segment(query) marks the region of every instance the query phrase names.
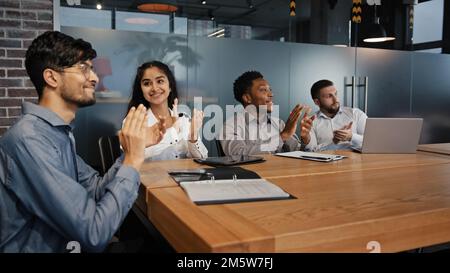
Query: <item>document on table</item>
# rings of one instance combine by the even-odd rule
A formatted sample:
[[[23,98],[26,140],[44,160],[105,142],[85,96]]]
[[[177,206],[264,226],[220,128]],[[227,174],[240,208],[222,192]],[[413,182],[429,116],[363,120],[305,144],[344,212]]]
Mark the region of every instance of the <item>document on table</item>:
[[[194,203],[199,204],[208,204],[229,203],[249,201],[271,200],[292,198],[292,196],[274,184],[264,179],[239,179],[237,180],[205,180],[193,182],[181,182],[180,185]]]
[[[295,152],[277,153],[275,155],[279,156],[295,158],[309,160],[324,162],[329,162],[343,159],[346,156],[331,154],[314,153],[310,152],[294,151]]]

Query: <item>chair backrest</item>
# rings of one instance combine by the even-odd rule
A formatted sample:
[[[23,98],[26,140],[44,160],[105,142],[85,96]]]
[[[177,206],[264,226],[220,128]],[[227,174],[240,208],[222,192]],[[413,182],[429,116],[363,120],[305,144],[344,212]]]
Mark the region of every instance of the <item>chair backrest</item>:
[[[113,165],[115,161],[120,155],[120,143],[118,138],[119,137],[115,135],[113,136],[103,136],[99,138],[98,142],[100,153],[101,162],[103,174],[107,172],[109,168]]]
[[[215,138],[216,149],[217,147],[218,156],[221,157],[226,156],[221,145],[220,140],[216,139]]]

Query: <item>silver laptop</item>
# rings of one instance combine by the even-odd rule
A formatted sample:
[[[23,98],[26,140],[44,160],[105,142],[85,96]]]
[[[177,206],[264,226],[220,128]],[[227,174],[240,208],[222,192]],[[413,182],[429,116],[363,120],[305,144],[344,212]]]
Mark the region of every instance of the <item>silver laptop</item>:
[[[406,153],[416,153],[417,147],[420,137],[422,128],[423,120],[422,118],[368,118],[366,121],[362,149],[355,149],[355,150],[362,153],[395,153],[399,154]]]

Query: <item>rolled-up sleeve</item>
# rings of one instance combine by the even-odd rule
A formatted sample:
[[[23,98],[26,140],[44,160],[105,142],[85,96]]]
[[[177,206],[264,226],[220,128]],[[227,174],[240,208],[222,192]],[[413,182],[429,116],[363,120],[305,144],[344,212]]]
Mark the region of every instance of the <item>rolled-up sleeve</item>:
[[[363,138],[367,116],[364,112],[357,108],[353,108],[353,119],[355,122],[356,127],[354,131],[352,136],[351,143],[352,147],[356,147],[358,148],[362,147],[363,142]]]

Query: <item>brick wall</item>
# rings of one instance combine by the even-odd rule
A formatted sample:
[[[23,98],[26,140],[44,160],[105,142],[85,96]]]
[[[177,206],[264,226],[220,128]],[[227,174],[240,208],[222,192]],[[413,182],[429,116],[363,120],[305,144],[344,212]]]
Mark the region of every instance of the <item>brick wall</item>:
[[[53,29],[53,5],[52,0],[0,0],[0,136],[17,120],[21,113],[21,105],[23,100],[28,101],[37,102],[37,94],[30,80],[27,75],[24,65],[24,56],[27,48],[33,39],[45,31]]]

